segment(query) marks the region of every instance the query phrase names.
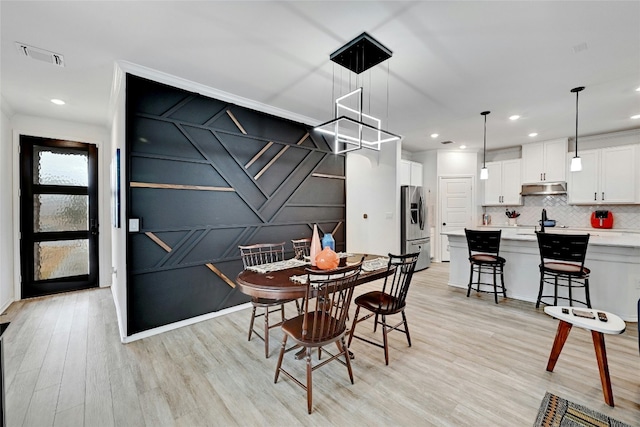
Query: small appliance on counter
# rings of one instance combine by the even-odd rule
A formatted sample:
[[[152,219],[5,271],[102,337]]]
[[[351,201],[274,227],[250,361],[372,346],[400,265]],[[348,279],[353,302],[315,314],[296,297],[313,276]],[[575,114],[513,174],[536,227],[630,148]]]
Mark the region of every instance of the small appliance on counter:
[[[597,210],[591,213],[591,225],[593,228],[612,229],[614,220],[612,212],[605,210]]]

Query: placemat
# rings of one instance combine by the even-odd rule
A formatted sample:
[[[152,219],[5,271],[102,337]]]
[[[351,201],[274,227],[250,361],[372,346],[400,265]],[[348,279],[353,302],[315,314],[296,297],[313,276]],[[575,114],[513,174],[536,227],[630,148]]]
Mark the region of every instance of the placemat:
[[[292,259],[263,264],[248,267],[245,269],[252,271],[260,273],[266,273],[293,268],[306,265],[309,265],[309,262],[292,258]]]
[[[362,270],[369,272],[375,271],[387,267],[389,258],[381,257],[370,260],[364,261],[362,265]],[[291,281],[302,284],[307,283],[307,274],[292,276],[290,278]]]

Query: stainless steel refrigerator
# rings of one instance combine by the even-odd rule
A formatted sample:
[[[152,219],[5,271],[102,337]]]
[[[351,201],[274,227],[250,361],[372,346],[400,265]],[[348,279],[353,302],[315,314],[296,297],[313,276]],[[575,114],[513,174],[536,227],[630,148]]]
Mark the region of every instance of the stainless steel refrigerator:
[[[422,187],[414,186],[401,186],[401,248],[403,254],[419,252],[420,253],[416,267],[416,271],[428,268],[430,264],[430,237],[428,223],[428,212]]]

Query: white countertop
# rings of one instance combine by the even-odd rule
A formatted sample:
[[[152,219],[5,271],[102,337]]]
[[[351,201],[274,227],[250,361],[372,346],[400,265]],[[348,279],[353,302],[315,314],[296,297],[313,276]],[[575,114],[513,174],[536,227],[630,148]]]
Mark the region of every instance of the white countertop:
[[[584,230],[564,228],[549,228],[545,229],[547,233],[568,234],[590,234],[589,245],[640,248],[640,233],[635,233],[623,231],[602,231],[598,229]],[[502,232],[501,239],[505,240],[520,241],[529,241],[533,242],[537,241],[534,228],[524,227],[512,227],[507,226],[503,227],[491,227],[494,228],[501,228]],[[464,229],[450,231],[441,233],[444,235],[465,237]],[[480,230],[485,229],[488,227],[477,227],[473,229]]]

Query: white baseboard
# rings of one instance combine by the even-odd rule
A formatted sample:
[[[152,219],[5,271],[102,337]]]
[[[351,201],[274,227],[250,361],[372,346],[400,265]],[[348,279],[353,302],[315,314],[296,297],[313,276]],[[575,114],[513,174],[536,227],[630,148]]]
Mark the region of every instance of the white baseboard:
[[[128,336],[123,336],[121,330],[121,343],[128,343],[169,331],[183,327],[228,314],[238,311],[250,308],[252,303],[244,303],[246,304],[239,305],[215,312],[209,313],[206,314],[159,327]]]

